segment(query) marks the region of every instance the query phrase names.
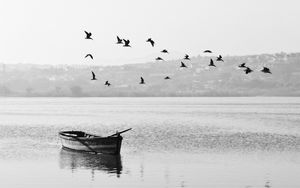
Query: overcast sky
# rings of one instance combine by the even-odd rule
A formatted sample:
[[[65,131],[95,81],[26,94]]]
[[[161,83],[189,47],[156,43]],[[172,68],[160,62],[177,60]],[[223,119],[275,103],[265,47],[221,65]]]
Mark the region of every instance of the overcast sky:
[[[0,0],[0,63],[27,63],[50,64],[87,64],[91,62],[83,57],[88,53],[92,53],[95,57],[94,64],[101,65],[115,65],[127,63],[142,63],[153,60],[164,47],[170,51],[170,57],[164,56],[166,60],[186,53],[195,56],[201,54],[204,49],[211,49],[217,54],[228,55],[237,55],[285,52],[300,52],[300,0],[294,0],[166,0],[58,0]],[[116,44],[116,35],[131,40],[132,48],[125,48]],[[91,31],[93,35],[94,41],[84,39],[85,35],[84,30]],[[153,48],[146,41],[149,36],[158,44]]]

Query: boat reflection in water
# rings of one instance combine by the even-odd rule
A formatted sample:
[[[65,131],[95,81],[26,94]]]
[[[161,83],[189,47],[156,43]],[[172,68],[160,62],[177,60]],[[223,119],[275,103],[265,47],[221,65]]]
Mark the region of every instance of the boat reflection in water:
[[[61,170],[62,169],[71,169],[73,173],[73,171],[79,169],[90,169],[93,175],[95,171],[101,171],[113,174],[113,173],[117,174],[117,177],[121,177],[120,176],[122,172],[122,167],[121,156],[119,155],[97,154],[88,153],[84,152],[79,152],[63,149],[61,149],[59,157],[59,162]]]

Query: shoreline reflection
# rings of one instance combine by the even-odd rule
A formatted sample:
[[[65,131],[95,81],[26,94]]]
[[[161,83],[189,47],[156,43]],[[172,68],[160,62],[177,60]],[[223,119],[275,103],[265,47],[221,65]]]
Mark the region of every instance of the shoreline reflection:
[[[119,155],[96,154],[78,152],[62,149],[61,150],[59,154],[59,165],[61,169],[69,169],[73,171],[79,169],[86,169],[91,170],[91,173],[94,174],[94,171],[100,171],[105,172],[111,174],[117,174],[117,177],[121,177],[120,176],[122,172],[122,165],[121,156]]]

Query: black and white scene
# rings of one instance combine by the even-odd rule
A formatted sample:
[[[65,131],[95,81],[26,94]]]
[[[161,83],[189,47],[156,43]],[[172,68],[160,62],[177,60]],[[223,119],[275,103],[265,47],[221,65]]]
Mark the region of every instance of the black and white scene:
[[[300,1],[295,0],[111,0],[0,0],[0,188],[11,188],[183,188],[300,188]]]

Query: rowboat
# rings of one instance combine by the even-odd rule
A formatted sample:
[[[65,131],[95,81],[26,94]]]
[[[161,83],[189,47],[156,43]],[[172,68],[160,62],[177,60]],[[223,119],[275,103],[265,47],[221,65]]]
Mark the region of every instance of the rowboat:
[[[121,147],[123,136],[122,138],[121,134],[130,130],[131,130],[131,128],[120,132],[118,132],[109,136],[105,137],[95,135],[86,133],[82,131],[63,131],[59,132],[59,136],[61,140],[62,146],[63,148],[71,150],[86,152],[100,153],[107,154],[120,154]]]

